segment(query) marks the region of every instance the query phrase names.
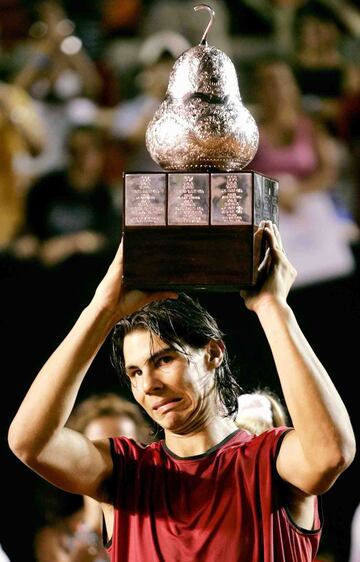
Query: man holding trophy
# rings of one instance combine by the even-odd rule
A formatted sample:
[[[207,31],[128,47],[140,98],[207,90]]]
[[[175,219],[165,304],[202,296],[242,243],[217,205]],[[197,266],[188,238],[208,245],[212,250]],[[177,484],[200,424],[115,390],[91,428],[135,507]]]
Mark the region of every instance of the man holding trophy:
[[[237,151],[246,145],[244,134],[235,132],[224,143],[231,165],[213,160],[222,152],[209,150],[208,168],[204,163],[204,146],[214,147],[214,130],[222,130],[211,108],[229,102],[234,116],[236,102],[205,90],[189,96],[191,107],[200,107],[201,119],[210,120],[198,136],[193,123],[189,137],[197,168],[186,160],[184,140],[179,131],[177,161],[159,179],[145,173],[132,175],[127,186],[123,242],[89,305],[84,309],[73,328],[41,369],[17,412],[9,431],[9,444],[15,454],[34,471],[63,490],[96,498],[103,510],[112,562],[220,562],[309,562],[316,557],[322,526],[317,496],[327,491],[353,460],[356,444],[346,408],[325,370],[302,333],[286,300],[296,273],[285,254],[276,222],[276,186],[270,180],[257,182],[255,172],[242,179]],[[226,290],[227,283],[230,290],[239,290],[247,308],[256,313],[271,348],[293,427],[273,428],[256,437],[237,427],[234,420],[240,389],[229,369],[225,344],[215,319],[195,301],[177,290],[187,287]],[[145,446],[125,437],[93,441],[65,427],[86,372],[105,339],[113,331],[113,360],[131,387],[134,398],[164,431],[164,440]],[[210,230],[220,252],[235,241],[234,264],[221,264],[222,274],[208,267],[208,276],[197,276],[197,268],[192,264]],[[210,77],[211,58],[222,59],[217,50],[206,45],[206,36],[191,60],[192,48],[179,57],[174,69],[186,59],[192,72],[206,66],[206,84],[220,84],[221,74]],[[176,268],[176,260],[182,261],[182,251],[191,274]],[[211,244],[207,251],[207,261],[220,261]],[[141,209],[137,220],[128,201],[132,191],[134,205]],[[155,244],[153,256],[144,255],[149,239]],[[188,235],[194,235],[195,255],[185,242]],[[166,140],[167,134],[150,132],[148,136]],[[179,99],[168,97],[167,105],[180,104]],[[174,269],[166,279],[166,260]]]

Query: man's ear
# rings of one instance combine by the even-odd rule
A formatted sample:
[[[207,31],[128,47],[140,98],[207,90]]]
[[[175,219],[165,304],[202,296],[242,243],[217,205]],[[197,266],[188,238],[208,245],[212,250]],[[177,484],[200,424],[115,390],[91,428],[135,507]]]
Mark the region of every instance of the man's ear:
[[[210,340],[206,347],[207,355],[207,359],[209,363],[209,368],[216,368],[220,366],[223,360],[224,352],[224,344],[222,340]]]

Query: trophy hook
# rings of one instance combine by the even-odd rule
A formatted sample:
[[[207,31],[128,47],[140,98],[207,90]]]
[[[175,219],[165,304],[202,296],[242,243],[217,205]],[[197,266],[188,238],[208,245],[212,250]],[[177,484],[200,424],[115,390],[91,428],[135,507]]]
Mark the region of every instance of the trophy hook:
[[[215,12],[209,5],[205,4],[199,4],[194,6],[194,11],[202,10],[204,9],[208,11],[210,15],[210,20],[205,30],[199,45],[207,45],[207,36],[209,31],[212,26],[215,15]]]

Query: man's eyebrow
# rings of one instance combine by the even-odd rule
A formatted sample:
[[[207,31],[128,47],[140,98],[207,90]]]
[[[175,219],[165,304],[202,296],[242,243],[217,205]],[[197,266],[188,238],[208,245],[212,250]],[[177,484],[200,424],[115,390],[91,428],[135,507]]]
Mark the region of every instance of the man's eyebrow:
[[[150,363],[154,364],[157,360],[158,358],[167,353],[171,352],[175,352],[177,351],[174,347],[168,346],[168,347],[160,349],[160,350],[150,355],[148,359],[147,358],[146,363],[150,364]],[[125,371],[127,372],[132,370],[133,369],[138,369],[139,367],[135,365],[126,365],[125,367]]]
[[[174,347],[170,346],[167,347],[162,349],[161,349],[150,356],[147,361],[148,363],[152,363],[154,364],[156,362],[158,358],[167,353],[172,352],[176,352],[176,350]]]

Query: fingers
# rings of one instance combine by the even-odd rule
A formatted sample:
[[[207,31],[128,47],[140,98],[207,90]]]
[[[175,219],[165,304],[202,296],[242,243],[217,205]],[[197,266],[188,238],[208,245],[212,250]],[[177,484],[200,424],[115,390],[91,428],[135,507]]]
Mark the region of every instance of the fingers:
[[[282,241],[279,230],[276,224],[275,223],[271,223],[276,238],[277,244],[279,248],[283,253],[284,251],[284,249]]]
[[[258,272],[261,273],[268,269],[269,265],[269,261],[271,256],[271,253],[270,248],[267,248],[263,259],[259,266],[258,267]]]
[[[113,261],[118,263],[123,261],[123,238],[122,238],[116,253]]]
[[[116,253],[113,260],[108,268],[109,273],[110,272],[114,270],[114,271],[118,271],[120,267],[120,271],[122,271],[123,259],[123,238],[120,243]]]
[[[268,238],[271,251],[271,256],[274,264],[280,263],[290,272],[293,279],[295,279],[297,275],[296,269],[294,267],[287,257],[284,249],[278,227],[273,223],[267,220],[267,224],[265,228]]]
[[[257,229],[254,235],[254,240],[255,244],[258,240],[261,242],[266,224],[266,221],[261,221],[259,224]]]
[[[271,250],[274,257],[280,257],[281,254],[285,255],[283,245],[278,227],[270,221],[266,221],[265,231],[267,235]],[[278,256],[276,252],[279,252]]]

